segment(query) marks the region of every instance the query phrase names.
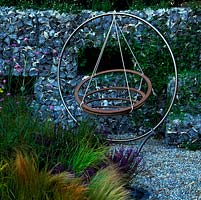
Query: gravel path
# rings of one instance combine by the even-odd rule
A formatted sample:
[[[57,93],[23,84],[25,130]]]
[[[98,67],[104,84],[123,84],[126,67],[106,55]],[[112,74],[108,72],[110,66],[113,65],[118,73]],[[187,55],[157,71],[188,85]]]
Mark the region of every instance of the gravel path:
[[[136,176],[133,181],[133,186],[141,187],[149,191],[150,195],[148,199],[155,200],[201,200],[201,151],[190,151],[173,147],[168,146],[163,143],[163,141],[156,141],[152,140],[145,144],[142,150],[143,156],[146,163],[145,166],[145,171]]]

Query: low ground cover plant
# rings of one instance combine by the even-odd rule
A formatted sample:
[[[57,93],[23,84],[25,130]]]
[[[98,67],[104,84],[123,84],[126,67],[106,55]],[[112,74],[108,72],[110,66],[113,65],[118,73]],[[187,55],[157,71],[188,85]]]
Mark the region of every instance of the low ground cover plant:
[[[181,148],[183,148],[194,151],[201,150],[201,137],[200,140],[197,140],[185,142],[178,146]]]

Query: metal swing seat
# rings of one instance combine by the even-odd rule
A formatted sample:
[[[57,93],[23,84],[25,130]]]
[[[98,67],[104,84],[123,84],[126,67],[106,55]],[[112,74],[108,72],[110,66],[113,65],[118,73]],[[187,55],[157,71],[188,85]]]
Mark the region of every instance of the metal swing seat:
[[[83,111],[95,115],[106,116],[125,115],[142,106],[145,102],[151,93],[152,87],[151,81],[149,79],[143,72],[141,67],[135,56],[133,51],[125,37],[121,29],[116,20],[116,16],[114,14],[113,19],[110,26],[109,30],[107,34],[95,66],[92,75],[82,81],[75,89],[74,95],[77,102]],[[114,27],[117,41],[121,57],[122,64],[122,68],[102,71],[97,73],[97,70],[101,60],[106,44],[111,33],[111,30],[114,25]],[[114,86],[104,86],[104,84],[90,91],[90,86],[93,80],[93,79],[97,78],[101,76],[106,76],[110,74],[115,78],[115,74],[117,77],[119,73],[123,74],[125,79],[126,85]],[[126,69],[125,64],[124,58],[122,50],[120,38],[120,33],[132,55],[136,65],[140,71],[133,70],[129,69]],[[133,75],[131,76],[140,78],[140,86],[137,87],[139,88],[131,87],[128,80],[128,75]],[[145,82],[147,86],[147,91],[141,91],[142,85],[142,81],[146,81]],[[80,91],[85,84],[87,85],[83,95]],[[112,96],[108,95],[110,92],[114,94],[115,93],[120,95]],[[121,96],[121,93],[123,93],[124,97]],[[127,94],[125,98],[125,93]]]
[[[74,92],[75,98],[76,100],[82,109],[86,112],[96,115],[108,116],[121,115],[127,114],[143,105],[146,100],[149,96],[151,92],[152,87],[151,82],[145,75],[133,70],[131,70],[125,69],[127,70],[119,69],[112,69],[114,70],[109,70],[100,72],[82,81],[75,89],[75,94]],[[148,86],[148,89],[146,93],[140,90],[135,88],[121,87],[108,87],[100,88],[96,90],[85,92],[87,93],[83,96],[79,96],[79,91],[83,85],[87,82],[89,82],[91,78],[95,78],[97,76],[110,73],[115,73],[119,72],[123,73],[124,72],[139,76],[145,80]],[[128,98],[114,97],[107,97],[93,98],[93,95],[98,93],[102,93],[108,91],[128,91],[129,94],[133,93],[138,96],[138,100]],[[99,104],[100,105],[90,106],[93,102],[107,102],[110,101],[114,101],[112,102],[119,101],[129,103],[131,104],[129,105],[118,105],[120,106],[112,105],[108,105],[108,103],[104,104],[99,103]],[[91,99],[87,101],[88,97],[92,97]]]

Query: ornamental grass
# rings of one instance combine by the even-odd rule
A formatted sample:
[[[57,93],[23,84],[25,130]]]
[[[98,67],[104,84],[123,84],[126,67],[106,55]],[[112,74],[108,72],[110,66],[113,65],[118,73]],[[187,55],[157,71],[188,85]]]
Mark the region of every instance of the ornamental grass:
[[[96,174],[92,179],[89,185],[89,189],[88,194],[90,200],[127,200],[129,199],[128,192],[124,189],[125,184],[123,180],[119,174],[117,168],[116,168],[113,166],[109,166],[104,169],[98,171]]]
[[[5,162],[1,161],[0,176],[1,174],[0,181],[1,188],[0,193],[0,199],[10,199],[25,200],[29,199],[36,200],[83,200],[87,199],[86,192],[87,188],[83,185],[82,185],[80,180],[74,177],[70,173],[64,172],[54,175],[49,171],[45,168],[41,170],[37,167],[36,160],[33,155],[28,155],[19,151],[18,150],[15,157],[9,161]]]

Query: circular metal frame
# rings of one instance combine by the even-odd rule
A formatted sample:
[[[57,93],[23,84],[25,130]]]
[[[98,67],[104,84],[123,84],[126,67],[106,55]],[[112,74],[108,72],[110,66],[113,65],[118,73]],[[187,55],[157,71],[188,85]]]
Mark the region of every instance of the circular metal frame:
[[[119,69],[115,69],[111,70],[108,70],[97,73],[95,75],[83,80],[75,89],[74,96],[75,94],[75,98],[80,106],[81,106],[83,110],[91,114],[97,115],[108,116],[112,116],[116,115],[127,114],[133,110],[138,108],[143,105],[146,100],[149,96],[151,94],[152,86],[151,82],[148,77],[141,73],[133,70],[125,69],[127,70]],[[110,98],[104,98],[91,100],[90,102],[85,102],[86,97],[99,92],[110,90],[128,90],[128,88],[126,87],[115,87],[103,88],[93,91],[90,92],[85,95],[85,97],[80,98],[79,93],[80,90],[84,83],[85,83],[91,79],[93,79],[93,78],[104,74],[113,73],[113,72],[117,73],[119,72],[123,72],[130,73],[134,75],[138,75],[146,81],[148,87],[146,93],[146,94],[143,92],[134,88],[129,88],[130,91],[140,94],[142,97],[139,101],[135,102],[132,102],[132,106],[122,107],[118,109],[112,109],[116,107],[111,106],[109,110],[105,109],[101,109],[101,108],[105,108],[105,106],[97,108],[91,107],[87,104],[93,101],[110,100],[121,100],[130,101],[130,99]]]
[[[61,90],[60,73],[60,68],[63,55],[65,50],[71,39],[83,26],[92,21],[98,18],[100,18],[106,16],[115,16],[113,15],[119,16],[123,16],[130,17],[136,19],[150,27],[153,30],[158,34],[163,41],[167,47],[169,52],[172,59],[174,69],[175,81],[174,90],[172,98],[170,102],[170,104],[166,112],[160,121],[150,130],[141,136],[135,137],[136,138],[120,139],[108,139],[109,141],[118,142],[126,142],[133,141],[146,137],[152,133],[156,129],[161,125],[166,118],[170,111],[172,107],[176,96],[178,84],[178,76],[176,64],[174,56],[172,51],[168,43],[161,33],[151,24],[145,20],[135,15],[127,13],[121,12],[108,12],[110,13],[101,14],[93,17],[87,20],[80,25],[74,30],[66,41],[63,47],[61,52],[59,61],[58,66],[57,74],[58,88],[61,99],[66,110],[73,120],[77,123],[79,123],[70,111],[64,100],[64,98]]]

